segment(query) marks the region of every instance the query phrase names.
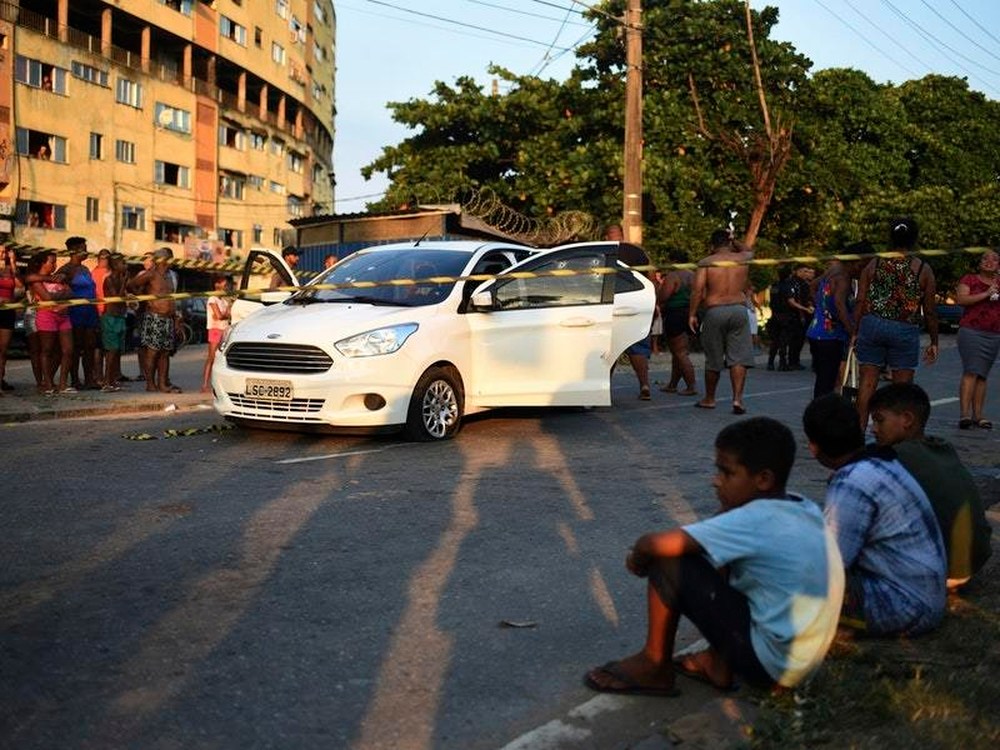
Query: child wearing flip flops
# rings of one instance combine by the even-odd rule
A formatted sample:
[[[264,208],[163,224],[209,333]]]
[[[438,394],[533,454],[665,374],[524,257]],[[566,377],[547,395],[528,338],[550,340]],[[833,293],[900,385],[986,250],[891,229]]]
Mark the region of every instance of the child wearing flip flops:
[[[836,633],[844,590],[844,569],[834,537],[825,526],[822,513],[812,501],[784,490],[795,458],[795,439],[787,426],[765,416],[737,421],[723,429],[716,438],[716,474],[713,482],[722,511],[710,518],[667,531],[644,534],[635,542],[626,559],[627,570],[647,581],[647,630],[645,646],[635,654],[590,670],[585,677],[586,685],[599,692],[652,695],[676,695],[675,675],[679,673],[725,690],[734,688],[737,675],[746,684],[764,688],[791,687],[805,679],[822,661]],[[710,644],[709,649],[674,660],[673,653],[678,625],[682,615],[691,620]]]

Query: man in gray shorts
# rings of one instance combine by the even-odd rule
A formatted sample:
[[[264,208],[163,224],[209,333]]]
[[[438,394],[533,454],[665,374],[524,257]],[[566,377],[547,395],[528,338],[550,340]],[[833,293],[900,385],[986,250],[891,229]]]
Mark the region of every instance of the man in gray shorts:
[[[713,409],[716,405],[715,396],[722,368],[729,368],[733,394],[732,407],[734,414],[744,414],[743,393],[746,377],[746,368],[754,365],[751,335],[746,311],[744,291],[748,281],[748,262],[753,256],[752,249],[734,239],[729,231],[717,230],[711,237],[712,253],[700,261],[693,284],[689,310],[689,324],[693,333],[698,331],[698,310],[704,304],[705,310],[701,332],[701,341],[706,356],[705,373],[705,397],[694,405],[698,408]]]

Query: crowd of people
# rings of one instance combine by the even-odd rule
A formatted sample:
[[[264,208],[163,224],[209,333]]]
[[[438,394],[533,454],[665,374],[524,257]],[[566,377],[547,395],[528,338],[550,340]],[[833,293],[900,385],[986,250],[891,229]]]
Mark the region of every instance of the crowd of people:
[[[19,274],[13,250],[5,247],[0,279],[0,303],[27,300],[24,316],[25,334],[37,393],[49,396],[75,393],[82,390],[118,391],[130,380],[143,382],[147,391],[178,393],[182,390],[170,381],[170,357],[177,351],[183,320],[171,295],[177,291],[177,273],[170,267],[173,251],[165,246],[141,257],[142,270],[130,275],[126,257],[103,248],[96,256],[96,264],[91,268],[86,238],[70,237],[66,242],[66,261],[59,265],[59,257],[53,249],[40,250],[28,259],[24,274]],[[206,306],[208,348],[202,390],[207,391],[214,355],[229,320],[229,298],[221,294],[227,289],[229,278],[221,274],[214,279],[215,290],[220,296],[211,297]],[[5,379],[6,356],[15,322],[15,309],[0,311],[0,393],[14,389]],[[130,338],[129,318],[138,332],[139,374],[132,379],[122,374],[121,362]],[[130,299],[138,295],[154,297],[140,301]]]
[[[785,269],[771,291],[772,319],[768,369],[800,370],[799,352],[808,338],[815,374],[813,397],[802,415],[802,426],[812,457],[831,472],[821,507],[787,488],[797,446],[792,429],[770,417],[752,417],[730,424],[716,436],[714,486],[721,510],[713,517],[668,530],[643,534],[632,544],[624,564],[629,572],[646,580],[646,640],[638,652],[587,671],[583,681],[594,690],[618,694],[675,695],[678,673],[727,691],[739,681],[769,690],[794,687],[817,669],[835,638],[854,631],[871,636],[920,635],[937,627],[945,617],[947,596],[967,584],[989,559],[991,530],[976,483],[948,440],[924,433],[931,413],[930,398],[913,378],[921,358],[921,323],[925,320],[930,343],[922,352],[926,364],[937,360],[936,281],[931,267],[915,254],[918,226],[910,217],[890,221],[889,248],[897,257],[878,257],[867,241],[847,247],[848,259],[832,261],[818,278],[805,266]],[[752,251],[719,230],[689,284],[688,330],[700,334],[705,351],[705,397],[695,405],[712,409],[722,368],[730,370],[734,414],[744,414],[743,390],[753,351],[747,308],[741,299]],[[982,254],[977,271],[960,279],[955,300],[965,308],[959,329],[961,429],[993,427],[983,416],[986,379],[1000,349],[1000,257],[993,251]],[[709,645],[702,651],[675,656],[675,640],[681,615],[690,619]],[[849,352],[855,352],[861,379],[855,401],[838,391]],[[679,283],[660,280],[658,296],[662,316]],[[673,376],[668,388],[675,391],[680,376]],[[875,441],[865,444],[869,423]],[[877,389],[883,375],[892,382]]]

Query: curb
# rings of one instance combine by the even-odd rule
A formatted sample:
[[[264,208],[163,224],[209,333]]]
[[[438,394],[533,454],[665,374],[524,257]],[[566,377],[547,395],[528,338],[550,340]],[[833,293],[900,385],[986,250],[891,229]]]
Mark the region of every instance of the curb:
[[[0,411],[0,426],[40,421],[94,417],[121,414],[135,414],[190,410],[201,408],[211,409],[211,399],[203,399],[189,403],[179,404],[174,400],[160,400],[145,402],[129,402],[117,404],[101,404],[70,406],[63,408],[26,410],[6,412]]]

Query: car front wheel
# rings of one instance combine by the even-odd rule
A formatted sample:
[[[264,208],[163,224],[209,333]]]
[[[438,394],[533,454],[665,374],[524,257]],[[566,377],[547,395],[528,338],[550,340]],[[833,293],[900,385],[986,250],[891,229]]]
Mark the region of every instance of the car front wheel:
[[[464,406],[464,396],[457,372],[451,367],[432,367],[422,375],[413,391],[409,407],[405,432],[410,439],[422,441],[450,440],[459,430]]]

